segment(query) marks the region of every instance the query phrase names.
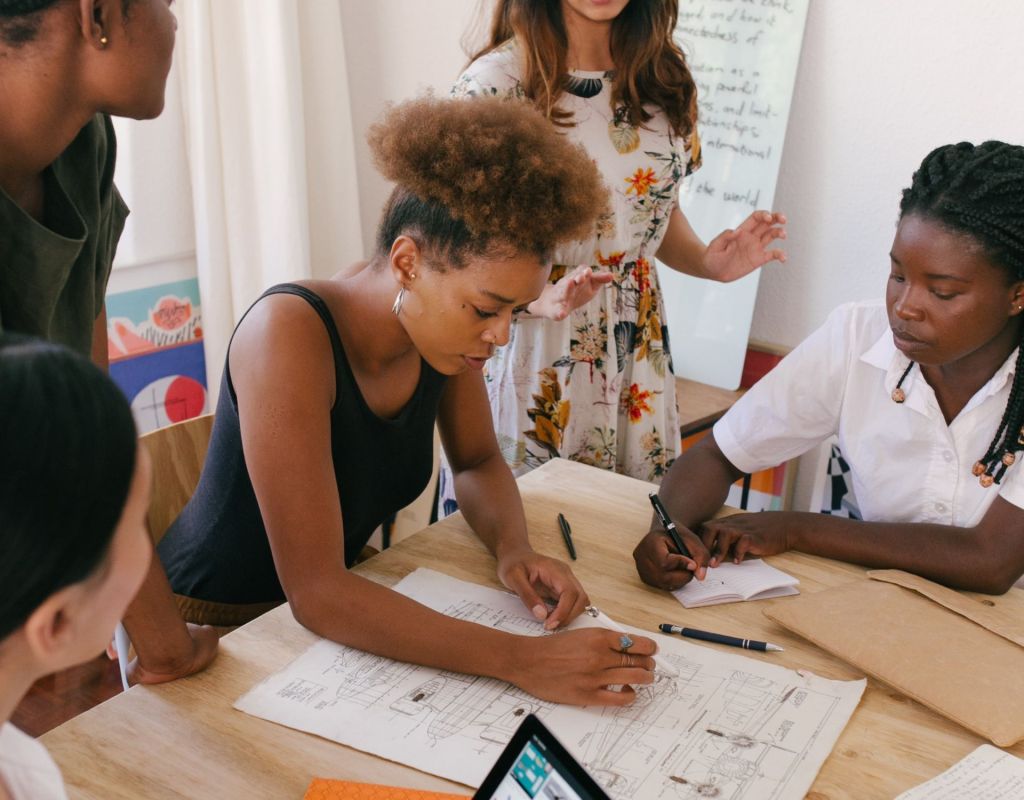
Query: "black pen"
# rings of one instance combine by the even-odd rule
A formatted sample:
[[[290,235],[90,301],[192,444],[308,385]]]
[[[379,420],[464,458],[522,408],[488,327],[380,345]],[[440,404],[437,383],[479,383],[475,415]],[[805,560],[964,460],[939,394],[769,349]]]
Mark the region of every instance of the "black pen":
[[[650,501],[661,523],[674,544],[679,553],[688,558],[692,559],[691,555],[683,541],[674,522],[670,518],[667,511],[656,493],[650,493],[649,496]]]
[[[658,628],[664,633],[675,634],[690,638],[748,649],[762,651],[784,651],[783,647],[770,643],[746,639],[684,627],[675,626],[667,623],[661,623]]]
[[[577,556],[571,534],[571,530],[568,522],[562,513],[558,513],[557,518],[561,530],[562,536],[572,560],[577,560]]]

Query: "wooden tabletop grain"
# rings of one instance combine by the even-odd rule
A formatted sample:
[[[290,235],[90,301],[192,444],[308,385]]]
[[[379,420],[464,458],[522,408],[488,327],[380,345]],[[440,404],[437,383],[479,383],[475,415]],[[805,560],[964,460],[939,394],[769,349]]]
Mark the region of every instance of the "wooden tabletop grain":
[[[312,777],[341,778],[471,794],[466,788],[395,763],[235,711],[231,705],[257,682],[284,667],[316,639],[294,621],[287,607],[281,607],[224,637],[217,662],[203,674],[162,686],[133,688],[41,737],[63,771],[71,798],[146,798],[152,800],[167,798],[301,798]],[[685,611],[672,596],[641,584],[629,553],[650,523],[647,483],[557,459],[519,480],[532,540],[537,550],[566,559],[555,515],[562,511],[571,523],[579,559],[572,565],[594,603],[619,620],[655,632],[659,622],[686,619],[686,625],[781,643],[786,652],[750,656],[835,679],[862,678],[861,673],[768,620],[761,612],[773,601],[738,603]],[[983,742],[978,736],[872,679],[860,704],[813,785],[809,798],[889,798],[943,771]],[[356,568],[362,574],[389,586],[421,565],[467,580],[499,588],[492,558],[458,514],[415,535]],[[792,552],[769,560],[798,578],[803,595],[866,577],[859,567]],[[1024,592],[1015,589],[1012,603],[1024,603]],[[1024,757],[1024,743],[1010,751]],[[1008,676],[1007,687],[1020,678]]]

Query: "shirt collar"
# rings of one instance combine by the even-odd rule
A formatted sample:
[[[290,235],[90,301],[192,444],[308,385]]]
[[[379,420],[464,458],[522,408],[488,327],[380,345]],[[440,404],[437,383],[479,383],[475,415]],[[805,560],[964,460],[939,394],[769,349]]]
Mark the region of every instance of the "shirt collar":
[[[891,329],[887,327],[871,347],[860,356],[861,361],[886,372],[883,383],[886,393],[891,394],[910,363],[910,359],[895,347]],[[1019,346],[1008,357],[1000,367],[968,403],[964,410],[971,408],[982,400],[999,392],[1014,375]],[[920,370],[911,370],[902,386],[907,396],[908,405],[912,396],[912,390],[920,374]]]

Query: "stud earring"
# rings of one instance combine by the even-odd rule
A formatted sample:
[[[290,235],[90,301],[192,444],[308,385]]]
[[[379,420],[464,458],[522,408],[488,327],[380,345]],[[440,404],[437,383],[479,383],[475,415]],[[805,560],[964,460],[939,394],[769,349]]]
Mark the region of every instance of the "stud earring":
[[[99,42],[102,48],[104,48],[108,45],[109,41],[108,37],[105,34],[100,37]]]

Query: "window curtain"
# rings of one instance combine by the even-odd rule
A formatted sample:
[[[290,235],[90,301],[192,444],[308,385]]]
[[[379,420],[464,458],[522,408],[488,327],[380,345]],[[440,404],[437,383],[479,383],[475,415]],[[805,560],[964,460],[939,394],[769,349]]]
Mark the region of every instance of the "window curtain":
[[[356,178],[355,152],[339,0],[182,0],[174,7],[179,21],[177,48],[195,229],[196,262],[202,305],[206,362],[211,405],[215,404],[230,335],[244,312],[272,284],[308,278],[326,278],[363,256]]]

